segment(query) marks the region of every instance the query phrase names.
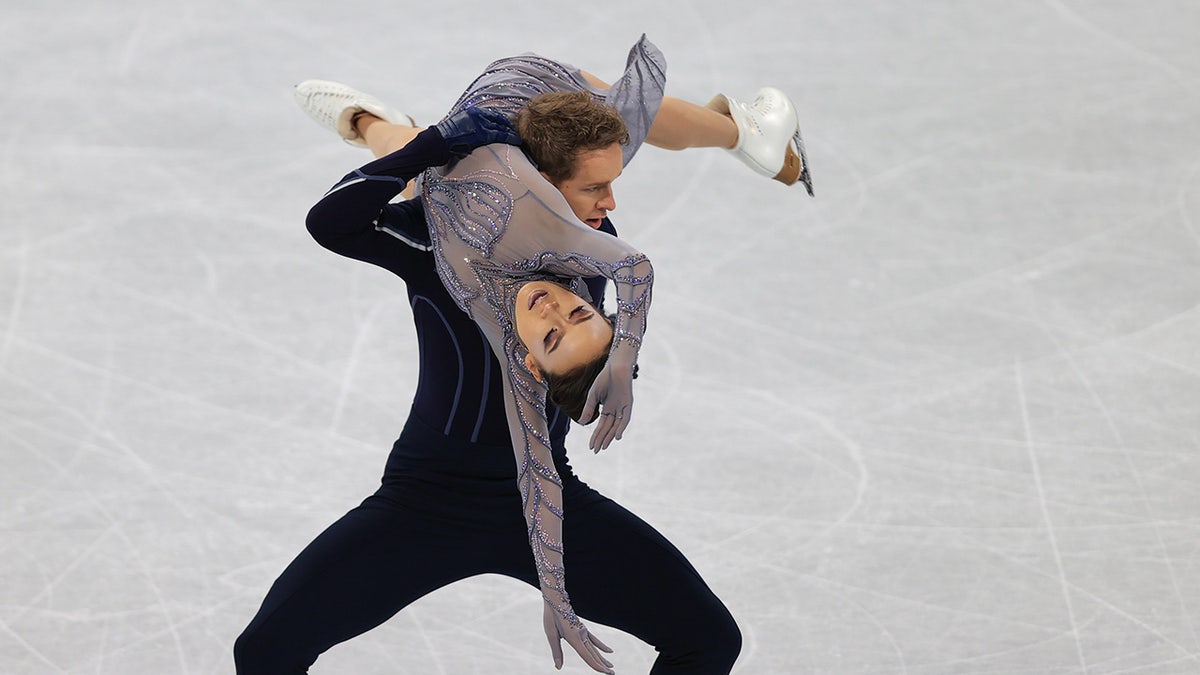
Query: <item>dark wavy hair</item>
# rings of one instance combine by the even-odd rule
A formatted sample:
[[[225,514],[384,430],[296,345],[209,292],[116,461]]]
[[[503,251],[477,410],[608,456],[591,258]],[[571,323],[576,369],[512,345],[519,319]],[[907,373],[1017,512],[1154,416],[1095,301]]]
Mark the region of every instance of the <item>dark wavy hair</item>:
[[[606,148],[615,143],[623,145],[629,143],[629,134],[622,116],[611,106],[595,101],[588,92],[554,92],[535,96],[519,112],[516,119],[516,127],[526,149],[539,171],[544,172],[555,185],[571,178],[576,168],[576,160],[581,153]]]
[[[576,422],[580,422],[589,391],[596,378],[606,365],[615,335],[615,330],[602,353],[593,360],[566,372],[557,374],[543,371],[542,376],[547,388],[550,402],[567,414]],[[608,314],[603,317],[609,325],[615,327],[616,314]],[[635,365],[633,378],[636,378],[637,370]]]
[[[556,374],[548,372],[542,374],[549,391],[548,396],[550,402],[569,415],[573,421],[580,422],[589,391],[596,378],[606,365],[610,349],[605,349],[596,359],[564,373]]]

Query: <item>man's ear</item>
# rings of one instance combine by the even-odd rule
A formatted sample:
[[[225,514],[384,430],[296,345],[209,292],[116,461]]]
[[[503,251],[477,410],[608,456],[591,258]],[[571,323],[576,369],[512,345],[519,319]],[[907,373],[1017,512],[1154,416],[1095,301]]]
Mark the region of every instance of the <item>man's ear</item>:
[[[539,383],[544,382],[540,368],[534,359],[531,354],[527,353],[524,360],[524,364],[527,369]]]

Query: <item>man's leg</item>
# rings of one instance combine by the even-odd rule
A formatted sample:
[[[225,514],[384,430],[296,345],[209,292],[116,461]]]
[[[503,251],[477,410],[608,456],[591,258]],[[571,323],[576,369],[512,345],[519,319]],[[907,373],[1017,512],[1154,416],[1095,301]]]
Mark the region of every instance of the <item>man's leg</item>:
[[[372,497],[325,530],[291,563],[268,592],[260,610],[234,644],[237,675],[290,674],[305,673],[319,655],[331,647],[374,628],[419,597],[455,581],[481,572],[478,556],[472,554],[487,543],[475,541],[462,530],[455,531],[380,497]]]

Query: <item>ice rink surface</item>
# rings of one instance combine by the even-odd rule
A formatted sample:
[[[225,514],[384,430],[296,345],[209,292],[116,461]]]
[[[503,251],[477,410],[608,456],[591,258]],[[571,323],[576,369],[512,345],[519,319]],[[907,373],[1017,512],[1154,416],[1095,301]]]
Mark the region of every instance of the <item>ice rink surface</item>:
[[[49,0],[0,8],[0,114],[0,673],[233,673],[231,647],[278,573],[318,532],[373,491],[414,392],[417,349],[402,283],[384,271],[325,252],[308,237],[302,218],[327,187],[369,157],[313,125],[291,101],[291,84],[312,77],[347,81],[432,124],[491,59],[529,50],[614,78],[629,46],[644,32],[667,54],[669,94],[701,102],[719,91],[746,98],[768,83],[791,93],[800,108],[818,198],[758,177],[720,149],[672,153],[646,147],[618,183],[616,225],[655,260],[658,279],[634,422],[624,441],[593,457],[577,429],[569,441],[578,474],[658,527],[687,554],[738,619],[745,638],[738,674],[1200,673],[1200,30],[1200,4],[1190,1],[766,2],[447,3],[443,6],[269,0],[99,3]],[[433,593],[374,631],[325,653],[313,673],[553,673],[537,592],[505,577],[480,577]],[[655,653],[636,639],[591,625],[614,648],[617,673],[646,672]],[[590,673],[572,653],[564,673]]]

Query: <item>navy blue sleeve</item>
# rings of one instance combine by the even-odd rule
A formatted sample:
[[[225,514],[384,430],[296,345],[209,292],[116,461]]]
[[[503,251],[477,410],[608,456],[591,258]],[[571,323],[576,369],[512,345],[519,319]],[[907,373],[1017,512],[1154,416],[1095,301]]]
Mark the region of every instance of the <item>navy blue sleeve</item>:
[[[450,157],[444,141],[435,127],[423,131],[402,149],[367,164],[346,176],[309,211],[306,223],[309,232],[320,245],[339,254],[383,267],[407,280],[414,263],[427,255],[428,232],[421,202],[416,200],[394,204],[390,203],[410,181],[426,168],[445,164]]]

